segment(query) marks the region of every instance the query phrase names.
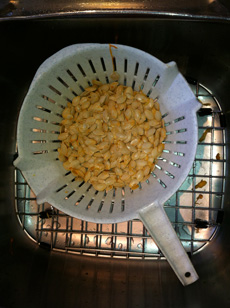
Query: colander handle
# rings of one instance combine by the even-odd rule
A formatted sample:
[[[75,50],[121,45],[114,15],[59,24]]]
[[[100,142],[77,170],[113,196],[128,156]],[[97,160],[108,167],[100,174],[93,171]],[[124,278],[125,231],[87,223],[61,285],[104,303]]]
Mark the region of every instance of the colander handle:
[[[188,285],[194,282],[199,278],[190,260],[170,222],[167,215],[164,210],[162,205],[155,203],[138,212],[142,221],[155,242],[166,258],[169,263],[181,282],[184,286]]]

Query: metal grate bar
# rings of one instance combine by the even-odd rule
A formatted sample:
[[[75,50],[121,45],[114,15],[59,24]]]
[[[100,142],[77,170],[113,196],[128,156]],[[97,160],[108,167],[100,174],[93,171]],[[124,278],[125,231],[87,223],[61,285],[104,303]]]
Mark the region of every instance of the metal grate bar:
[[[224,181],[225,177],[226,176],[211,175],[207,175],[203,174],[201,175],[191,173],[191,174],[188,175],[188,178],[192,177],[191,178],[197,177],[195,178],[208,178],[210,177],[218,179],[223,179]],[[225,161],[221,161],[221,160],[218,162],[227,162]],[[224,168],[223,170],[223,174],[225,174]],[[223,190],[220,191],[223,192]]]
[[[200,193],[210,195],[210,194],[217,195],[224,195],[224,192],[217,192],[219,193],[211,191],[207,191],[197,190],[196,188],[196,193]],[[194,194],[195,190],[195,189],[193,190],[178,190],[178,192],[190,193]]]

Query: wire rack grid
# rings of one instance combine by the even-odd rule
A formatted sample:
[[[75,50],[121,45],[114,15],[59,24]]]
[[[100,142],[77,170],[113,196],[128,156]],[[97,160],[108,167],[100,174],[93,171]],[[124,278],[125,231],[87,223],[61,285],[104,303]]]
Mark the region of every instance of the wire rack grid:
[[[211,91],[196,81],[189,81],[190,85],[196,96],[203,106],[197,115],[199,140],[195,161],[186,180],[176,193],[165,203],[164,208],[182,243],[187,252],[191,255],[200,251],[213,239],[223,218],[223,209],[225,178],[226,148],[225,139],[225,125],[224,116],[219,103]],[[20,171],[15,169],[15,183],[16,213],[22,228],[29,237],[40,246],[56,251],[102,257],[127,258],[150,259],[163,259],[163,255],[146,230],[141,221],[137,220],[113,224],[97,224],[73,218],[54,208],[49,203],[36,204],[36,197],[23,177]]]

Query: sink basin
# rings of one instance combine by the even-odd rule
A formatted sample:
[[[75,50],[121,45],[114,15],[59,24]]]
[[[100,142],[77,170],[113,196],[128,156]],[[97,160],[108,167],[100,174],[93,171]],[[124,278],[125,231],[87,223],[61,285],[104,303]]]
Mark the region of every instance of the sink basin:
[[[0,219],[0,307],[33,307],[125,307],[195,307],[228,307],[230,303],[228,292],[230,285],[229,236],[230,232],[229,179],[229,145],[230,107],[229,103],[230,91],[230,49],[228,44],[230,27],[229,22],[200,19],[178,19],[143,17],[135,18],[130,15],[116,18],[100,17],[94,18],[68,17],[38,18],[27,20],[5,20],[0,23],[1,43],[1,60],[0,80],[2,92],[1,101],[1,162]],[[24,231],[25,226],[18,222],[15,206],[15,170],[12,164],[16,154],[16,134],[17,120],[22,103],[36,70],[44,60],[62,48],[72,44],[89,42],[94,43],[115,43],[127,45],[144,50],[165,62],[175,61],[180,71],[194,87],[198,82],[213,95],[220,106],[221,119],[218,127],[225,132],[223,144],[227,154],[222,160],[225,164],[224,174],[220,177],[224,180],[223,209],[215,222],[219,230],[208,244],[199,252],[190,256],[200,278],[197,282],[185,288],[181,285],[167,262],[163,258],[155,256],[154,260],[145,258],[120,258],[111,256],[93,257],[86,253],[70,254],[65,250],[52,249],[49,245],[36,244]],[[212,126],[213,131],[219,130]]]

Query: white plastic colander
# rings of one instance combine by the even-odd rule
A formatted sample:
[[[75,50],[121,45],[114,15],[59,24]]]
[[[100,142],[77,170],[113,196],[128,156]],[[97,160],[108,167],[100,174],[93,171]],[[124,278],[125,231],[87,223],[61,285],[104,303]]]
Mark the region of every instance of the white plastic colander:
[[[93,79],[97,79],[104,83],[111,82],[110,76],[114,70],[108,44],[78,44],[64,48],[46,60],[37,71],[21,109],[19,117],[17,134],[18,150],[19,155],[15,162],[15,166],[20,169],[37,197],[37,203],[48,202],[58,209],[74,217],[97,223],[114,223],[130,220],[137,218],[141,219],[158,246],[165,256],[180,280],[185,286],[197,280],[198,276],[178,238],[163,208],[163,204],[169,199],[182,184],[191,168],[196,152],[198,133],[196,111],[201,107],[173,61],[166,65],[154,57],[140,50],[126,46],[116,45],[117,49],[113,49],[114,62],[115,68],[120,76],[119,82],[124,85],[131,86],[136,90],[142,89],[145,94],[154,99],[158,97],[167,132],[164,151],[158,161],[155,169],[148,181],[141,183],[140,188],[133,191],[126,187],[107,192],[98,192],[88,183],[74,181],[74,176],[63,168],[62,164],[58,159],[57,149],[60,145],[58,141],[59,125],[62,119],[61,114],[68,102],[90,85]]]

